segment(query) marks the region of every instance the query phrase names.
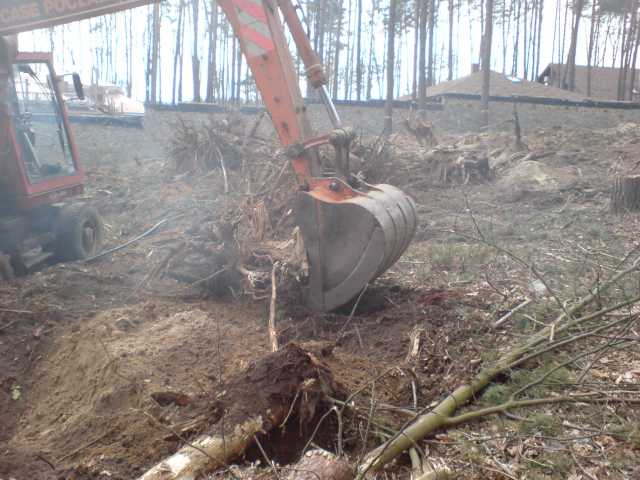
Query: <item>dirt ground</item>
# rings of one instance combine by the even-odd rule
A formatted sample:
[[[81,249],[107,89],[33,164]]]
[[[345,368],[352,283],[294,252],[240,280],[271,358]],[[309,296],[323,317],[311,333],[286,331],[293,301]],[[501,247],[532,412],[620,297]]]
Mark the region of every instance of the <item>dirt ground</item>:
[[[151,112],[143,129],[86,125],[75,127],[88,178],[85,200],[98,208],[106,223],[106,248],[113,248],[164,221],[158,231],[138,243],[89,264],[53,265],[0,289],[0,479],[135,478],[183,444],[171,431],[180,431],[190,438],[222,415],[218,408],[229,380],[269,353],[268,302],[232,289],[220,298],[193,286],[199,281],[164,274],[182,238],[219,240],[215,224],[227,207],[221,171],[196,176],[177,172],[167,151],[176,120],[170,113]],[[276,320],[280,344],[294,343],[322,354],[322,359],[346,392],[363,391],[356,401],[367,409],[377,407],[384,422],[372,436],[362,419],[352,418],[345,432],[345,449],[352,461],[406,421],[405,411],[437,402],[533,328],[533,320],[544,323],[553,310],[553,299],[541,293],[538,277],[504,253],[505,249],[534,266],[549,284],[545,287],[567,300],[578,298],[602,271],[610,271],[624,255],[638,245],[638,215],[612,216],[609,210],[609,192],[614,174],[635,172],[640,156],[640,125],[626,124],[603,130],[541,130],[524,137],[525,151],[514,150],[511,131],[453,137],[440,136],[437,148],[419,145],[408,133],[396,137],[377,158],[387,158],[378,165],[361,165],[378,181],[388,181],[405,189],[416,201],[421,222],[415,240],[402,260],[366,291],[356,308],[318,316],[303,309],[295,292],[281,296]],[[637,410],[628,405],[601,406],[541,407],[515,417],[493,417],[427,439],[424,450],[449,464],[459,478],[600,478],[623,479],[640,478],[640,419]],[[627,332],[637,340],[628,348],[599,357],[588,378],[640,396],[640,330]],[[492,169],[489,177],[465,181],[455,170],[445,182],[435,168],[438,159],[461,155],[486,154]],[[300,438],[279,449],[274,438],[269,452],[283,464],[294,460],[308,438]],[[494,329],[489,325],[527,298],[534,300],[504,328]],[[334,420],[322,427],[316,443],[336,452]],[[386,478],[409,478],[408,459],[394,465]],[[422,338],[417,356],[408,360],[412,331]],[[215,272],[216,265],[203,262],[197,271],[201,279]],[[278,149],[267,141],[258,153],[273,154]],[[206,122],[205,116],[189,115],[185,122]],[[576,379],[571,368],[565,383]]]

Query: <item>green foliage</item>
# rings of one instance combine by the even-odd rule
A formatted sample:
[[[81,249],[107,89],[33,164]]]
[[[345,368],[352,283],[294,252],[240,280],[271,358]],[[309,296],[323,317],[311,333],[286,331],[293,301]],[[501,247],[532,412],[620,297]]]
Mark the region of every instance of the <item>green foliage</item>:
[[[508,400],[509,396],[509,388],[504,385],[493,385],[487,388],[482,397],[482,400],[486,403],[490,405],[499,405],[503,403]]]
[[[487,246],[456,244],[446,243],[448,244],[441,244],[431,245],[424,254],[434,268],[444,270],[450,270],[457,267],[464,271],[467,266],[481,264],[487,261],[494,250]]]
[[[501,354],[498,350],[488,349],[480,352],[480,357],[483,365],[489,365],[497,361],[501,358]]]
[[[610,238],[608,232],[601,226],[597,224],[592,224],[588,229],[586,233],[590,237],[594,239],[607,240]]]
[[[527,390],[525,394],[530,397],[538,397],[547,396],[549,387],[555,384],[561,385],[569,383],[573,380],[573,375],[567,368],[563,367],[556,370],[557,366],[556,359],[552,361],[548,358],[543,358],[544,364],[538,368],[533,370],[525,369],[515,371],[511,377],[511,381],[514,391],[523,387],[529,384],[537,381],[549,373],[549,376],[539,385]]]
[[[551,476],[550,478],[558,479],[566,479],[573,466],[573,460],[570,455],[563,452],[544,452],[541,456],[535,459],[527,459],[527,463],[531,470],[546,474]],[[541,477],[532,475],[526,478],[549,478],[545,476]]]
[[[526,435],[534,435],[541,434],[548,437],[559,436],[563,430],[561,417],[557,415],[546,413],[539,413],[529,418],[529,421],[520,422],[518,428],[521,434]]]

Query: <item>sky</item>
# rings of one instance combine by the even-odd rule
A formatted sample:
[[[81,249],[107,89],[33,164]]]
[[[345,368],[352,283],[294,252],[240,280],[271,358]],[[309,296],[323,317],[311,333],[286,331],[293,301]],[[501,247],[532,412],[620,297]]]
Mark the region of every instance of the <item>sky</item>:
[[[20,34],[20,50],[47,51],[53,50],[58,73],[79,72],[85,84],[90,84],[96,75],[94,58],[107,46],[105,34],[91,28],[97,24],[97,19],[76,22],[50,30],[42,30]],[[459,30],[454,35],[454,54],[456,58],[456,78],[470,73],[472,63],[478,61],[481,34],[478,9],[468,8],[468,2],[462,2],[459,11]],[[145,36],[147,20],[151,7],[140,7],[130,11],[112,15],[111,20],[122,27],[132,18],[134,27],[133,76],[133,97],[143,101],[145,96],[144,80],[146,60]],[[171,102],[172,61],[175,39],[175,25],[164,20],[161,35],[162,102]],[[557,0],[547,0],[544,13],[541,58],[541,68],[558,58],[553,59],[554,32],[554,19]],[[413,57],[412,32],[397,47],[397,53],[402,59],[401,78],[396,92],[399,96],[410,94]],[[111,38],[116,72],[99,72],[102,83],[108,78],[122,85],[126,78],[127,63],[124,57],[125,38]],[[443,52],[446,61],[446,45],[448,33],[447,2],[442,1],[435,43],[437,57]],[[185,66],[184,71],[185,99],[192,99],[190,49],[191,40],[188,34],[185,38]],[[494,34],[492,68],[502,72],[502,38],[500,27],[495,27]],[[577,59],[578,64],[586,63],[586,46],[588,42],[588,17],[581,28]],[[382,54],[385,49],[385,32],[381,20],[376,27],[377,32],[374,50],[377,54],[379,63],[383,61]],[[206,42],[201,40],[199,55],[203,63],[202,78],[206,78]],[[373,96],[381,98],[385,91],[385,85],[374,85]],[[435,74],[441,80],[446,79],[446,62],[442,62],[443,68]],[[364,11],[371,9],[371,0],[364,0]],[[204,12],[201,12],[202,21],[201,32],[206,31]],[[511,40],[507,46],[511,51]],[[521,65],[519,75],[523,74]]]

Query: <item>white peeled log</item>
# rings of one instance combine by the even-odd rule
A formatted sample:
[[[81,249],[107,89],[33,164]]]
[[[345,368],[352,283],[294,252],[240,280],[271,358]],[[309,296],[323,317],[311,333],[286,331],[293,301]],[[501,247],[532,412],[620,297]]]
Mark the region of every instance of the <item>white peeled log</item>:
[[[242,454],[253,441],[255,435],[261,432],[263,428],[262,416],[249,419],[243,423],[236,426],[233,431],[221,436],[217,435],[213,436],[209,435],[201,436],[188,445],[184,445],[180,450],[171,456],[161,461],[141,476],[137,480],[194,480],[205,471],[220,468],[228,464],[230,460]]]

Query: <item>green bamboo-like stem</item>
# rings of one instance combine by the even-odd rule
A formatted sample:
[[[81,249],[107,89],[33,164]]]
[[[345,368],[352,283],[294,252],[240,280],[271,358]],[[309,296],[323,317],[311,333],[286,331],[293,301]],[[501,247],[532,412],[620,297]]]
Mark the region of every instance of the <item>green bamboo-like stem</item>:
[[[517,401],[511,400],[499,405],[473,411],[453,417],[444,420],[443,427],[449,427],[458,426],[489,415],[495,414],[504,413],[512,409],[550,404],[574,402],[591,403],[625,403],[636,404],[640,403],[640,399],[626,399],[610,397],[600,397],[596,398],[592,395],[570,395]]]

